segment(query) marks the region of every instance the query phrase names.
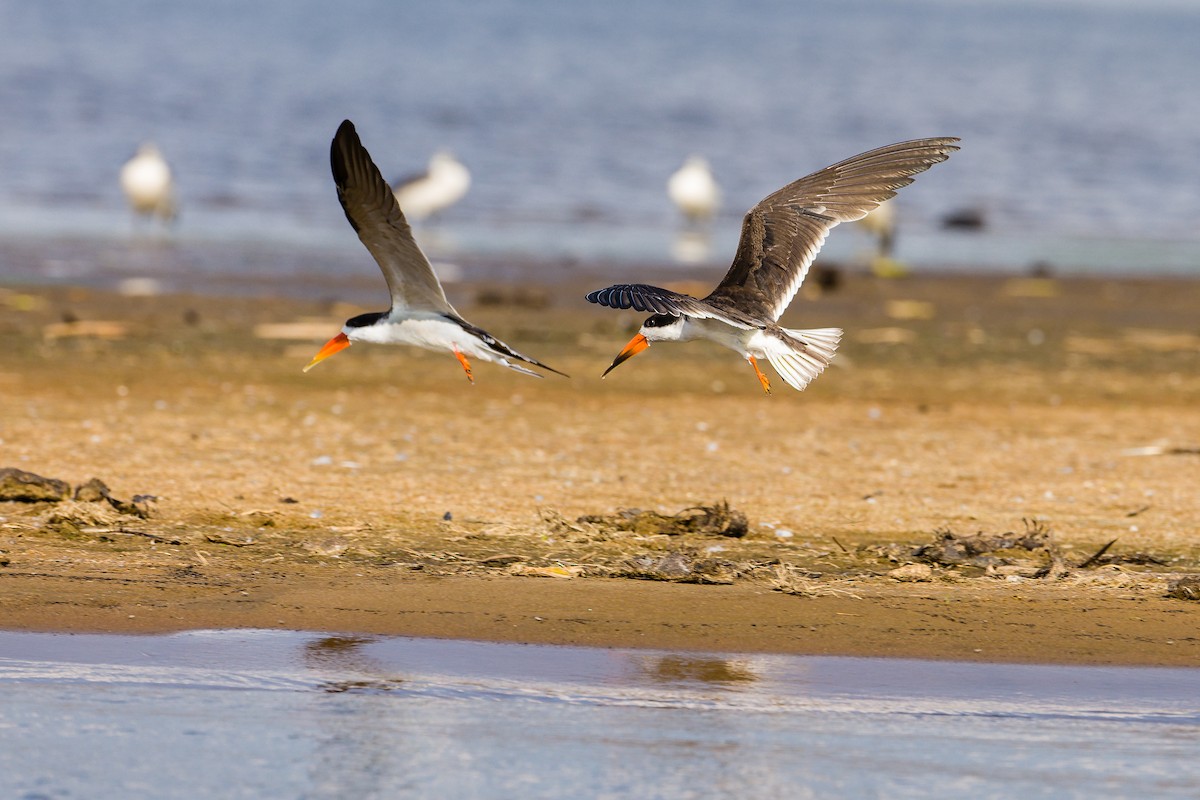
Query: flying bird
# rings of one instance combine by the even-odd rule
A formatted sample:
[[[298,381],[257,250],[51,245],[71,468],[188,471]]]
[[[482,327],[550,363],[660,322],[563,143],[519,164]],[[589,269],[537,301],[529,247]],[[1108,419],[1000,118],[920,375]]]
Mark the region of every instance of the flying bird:
[[[323,360],[357,341],[390,344],[408,344],[436,351],[447,350],[455,355],[473,384],[470,358],[497,363],[514,370],[537,377],[543,376],[508,359],[530,364],[561,375],[565,374],[520,353],[482,329],[464,320],[448,302],[429,261],[419,248],[392,191],[361,142],[352,123],[346,119],[339,128],[331,144],[331,167],[339,199],[352,227],[380,267],[391,293],[391,308],[386,312],[365,313],[349,319],[339,333],[326,343],[304,369],[305,373]]]
[[[719,204],[720,192],[707,160],[699,155],[688,156],[683,166],[670,176],[667,185],[668,195],[690,224],[698,224],[713,218]]]
[[[174,191],[174,183],[170,167],[155,144],[147,142],[140,145],[135,155],[121,167],[119,179],[122,189],[133,211],[139,215],[160,217],[167,222],[173,221],[177,213]]]
[[[745,215],[738,248],[730,269],[714,291],[702,299],[645,284],[619,284],[587,294],[587,300],[607,307],[652,312],[633,339],[618,354],[604,375],[655,341],[688,341],[702,337],[734,350],[750,363],[764,391],[770,394],[770,382],[757,363],[765,357],[788,384],[800,391],[829,365],[843,332],[836,328],[799,330],[780,327],[777,322],[792,300],[831,229],[842,222],[858,220],[913,181],[915,176],[959,150],[956,136],[902,142],[863,153],[795,181],[763,199]]]
[[[465,196],[470,186],[471,178],[469,170],[448,151],[437,151],[431,158],[426,171],[401,178],[392,184],[397,201],[409,218],[419,221],[433,216],[457,202]]]

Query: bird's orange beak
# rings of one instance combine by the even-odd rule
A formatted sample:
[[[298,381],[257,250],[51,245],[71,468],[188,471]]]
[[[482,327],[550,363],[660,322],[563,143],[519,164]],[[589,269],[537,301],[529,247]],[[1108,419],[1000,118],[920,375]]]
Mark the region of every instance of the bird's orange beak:
[[[644,350],[649,346],[649,342],[643,334],[637,333],[630,341],[620,352],[609,367],[603,373],[602,378],[622,363],[637,354]]]
[[[307,372],[323,360],[336,353],[348,347],[351,343],[345,333],[340,332],[326,343],[302,371]]]

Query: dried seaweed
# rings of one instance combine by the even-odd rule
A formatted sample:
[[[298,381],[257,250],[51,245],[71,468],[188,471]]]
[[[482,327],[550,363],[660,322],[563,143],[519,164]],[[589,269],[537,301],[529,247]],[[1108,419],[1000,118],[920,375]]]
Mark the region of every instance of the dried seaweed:
[[[745,536],[749,530],[749,523],[746,514],[730,507],[726,500],[711,506],[702,505],[686,508],[673,515],[664,515],[654,511],[645,511],[637,509],[621,509],[616,514],[604,515],[585,515],[578,518],[576,523],[592,525],[605,529],[637,533],[643,535],[680,535],[693,534],[712,535],[739,538]]]

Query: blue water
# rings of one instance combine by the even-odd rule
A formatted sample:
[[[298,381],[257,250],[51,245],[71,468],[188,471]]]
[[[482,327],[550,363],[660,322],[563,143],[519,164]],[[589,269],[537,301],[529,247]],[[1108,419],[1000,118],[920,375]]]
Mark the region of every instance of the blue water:
[[[1194,669],[1078,668],[614,650],[250,631],[201,631],[150,637],[0,633],[0,796],[17,798],[246,797],[947,797],[1195,797],[1200,790],[1200,672]]]
[[[450,147],[474,172],[472,191],[444,220],[443,252],[456,257],[536,254],[553,258],[670,261],[676,219],[663,191],[666,178],[691,151],[708,155],[724,190],[724,210],[704,259],[728,263],[742,212],[767,193],[803,174],[871,147],[918,136],[961,135],[965,148],[902,192],[900,256],[939,268],[1025,268],[1038,260],[1072,271],[1123,269],[1194,274],[1200,264],[1200,91],[1200,6],[1162,1],[1088,3],[1065,0],[849,0],[837,3],[752,0],[582,4],[539,0],[413,2],[295,0],[164,2],[159,0],[0,2],[0,243],[31,237],[128,238],[132,227],[115,179],[120,165],[143,139],[155,139],[175,166],[183,212],[174,236],[185,243],[254,243],[306,251],[358,247],[336,203],[327,161],[328,143],[341,118],[351,117],[388,178],[421,168],[434,148]],[[990,230],[981,236],[943,234],[937,224],[944,213],[972,205],[986,210]],[[827,244],[827,254],[849,258],[870,247],[863,236],[840,231]]]

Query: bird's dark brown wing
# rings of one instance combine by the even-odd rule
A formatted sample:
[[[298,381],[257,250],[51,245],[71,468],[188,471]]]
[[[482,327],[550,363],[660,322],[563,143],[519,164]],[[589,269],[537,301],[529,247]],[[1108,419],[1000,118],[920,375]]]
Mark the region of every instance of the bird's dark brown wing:
[[[347,119],[340,126],[331,144],[331,166],[339,198],[347,218],[362,242],[378,263],[390,290],[393,307],[433,311],[442,314],[455,314],[429,262],[418,246],[389,186],[363,146],[351,122]]]
[[[589,293],[585,298],[590,302],[616,309],[633,309],[637,311],[674,316],[686,316],[694,318],[716,318],[736,327],[748,329],[755,326],[734,309],[726,310],[714,307],[702,300],[680,293],[658,287],[642,284],[619,284]]]
[[[941,162],[959,149],[955,136],[901,142],[863,153],[800,179],[769,195],[746,214],[736,255],[729,271],[715,290],[705,300],[717,307],[731,306],[765,320],[776,321],[790,303],[830,230],[839,223],[860,219],[914,180],[914,176]]]

